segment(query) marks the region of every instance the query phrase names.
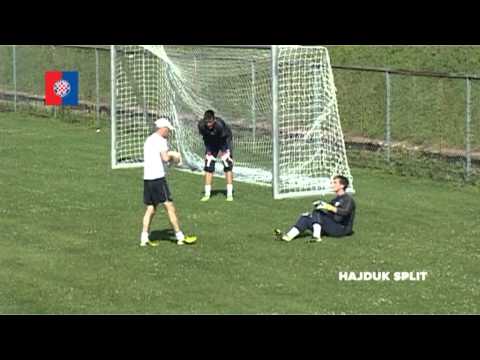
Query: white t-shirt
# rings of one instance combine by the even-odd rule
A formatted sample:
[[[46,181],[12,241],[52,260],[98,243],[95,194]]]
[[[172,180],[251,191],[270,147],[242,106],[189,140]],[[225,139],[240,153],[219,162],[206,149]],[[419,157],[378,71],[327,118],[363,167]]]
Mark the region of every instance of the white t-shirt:
[[[155,133],[150,136],[146,139],[144,146],[144,180],[153,180],[165,177],[165,168],[160,153],[168,151],[168,144],[166,139],[156,133]]]

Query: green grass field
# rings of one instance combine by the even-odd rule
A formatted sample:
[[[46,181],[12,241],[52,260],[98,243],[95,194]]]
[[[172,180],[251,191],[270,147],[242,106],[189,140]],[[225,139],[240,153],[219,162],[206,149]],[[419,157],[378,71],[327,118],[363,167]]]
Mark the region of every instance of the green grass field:
[[[309,210],[312,199],[273,201],[270,188],[237,183],[235,203],[225,203],[223,195],[216,196],[207,204],[200,203],[202,184],[201,176],[171,170],[169,180],[184,229],[199,236],[197,245],[181,247],[170,241],[162,241],[158,248],[142,248],[138,246],[143,213],[142,194],[142,170],[110,170],[109,134],[105,131],[99,134],[83,125],[50,118],[4,112],[0,116],[0,151],[2,162],[0,169],[0,314],[145,314],[298,314],[399,314],[426,313],[455,314],[480,312],[480,225],[478,214],[480,194],[479,188],[390,175],[354,168],[357,208],[356,235],[344,240],[326,239],[322,244],[306,244],[303,238],[289,244],[275,242],[271,234],[274,227],[289,228],[301,212]],[[429,271],[425,282],[340,282],[337,278],[338,271]],[[154,237],[168,240],[168,223],[162,213],[153,222]],[[223,189],[223,182],[216,180],[216,189]]]

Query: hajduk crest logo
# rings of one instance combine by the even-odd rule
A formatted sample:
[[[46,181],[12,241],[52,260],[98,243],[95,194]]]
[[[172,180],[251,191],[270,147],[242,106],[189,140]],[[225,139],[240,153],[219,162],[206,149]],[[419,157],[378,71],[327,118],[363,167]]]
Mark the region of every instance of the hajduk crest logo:
[[[57,106],[62,105],[74,106],[78,105],[78,72],[74,71],[49,71],[45,73],[45,105],[55,105]]]
[[[71,87],[69,82],[65,80],[58,80],[54,85],[54,93],[58,96],[62,98],[66,97],[71,91]]]

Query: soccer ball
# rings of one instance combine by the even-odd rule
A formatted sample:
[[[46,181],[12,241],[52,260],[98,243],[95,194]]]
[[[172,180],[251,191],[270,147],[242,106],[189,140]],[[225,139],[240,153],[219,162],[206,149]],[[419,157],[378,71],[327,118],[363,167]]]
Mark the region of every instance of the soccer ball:
[[[168,154],[172,159],[175,164],[179,166],[182,164],[182,160],[181,155],[179,152],[175,151],[169,151]]]

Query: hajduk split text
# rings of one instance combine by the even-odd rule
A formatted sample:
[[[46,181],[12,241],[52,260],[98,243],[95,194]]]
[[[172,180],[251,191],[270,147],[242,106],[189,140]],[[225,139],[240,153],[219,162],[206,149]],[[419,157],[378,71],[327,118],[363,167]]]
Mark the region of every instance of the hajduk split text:
[[[338,272],[338,280],[341,281],[397,281],[425,281],[429,273],[425,271],[417,272],[408,272],[404,271],[400,272],[347,272]]]

